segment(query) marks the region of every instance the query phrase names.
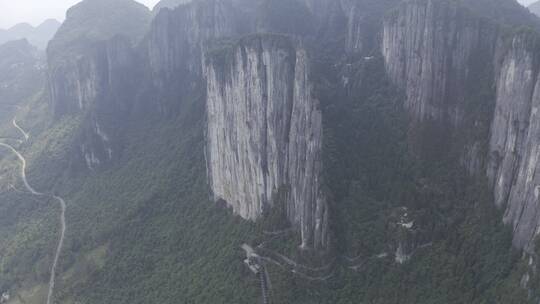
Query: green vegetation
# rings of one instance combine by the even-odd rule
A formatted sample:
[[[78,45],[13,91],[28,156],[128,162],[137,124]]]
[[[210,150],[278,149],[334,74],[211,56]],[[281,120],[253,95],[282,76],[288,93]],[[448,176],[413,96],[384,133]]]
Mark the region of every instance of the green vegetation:
[[[204,93],[197,84],[181,96],[159,92],[161,100],[149,100],[159,94],[147,93],[148,102],[174,103],[179,108],[165,116],[145,112],[143,117],[125,117],[118,158],[109,166],[95,171],[83,170],[73,157],[77,151],[82,121],[80,117],[68,116],[52,121],[43,84],[13,101],[22,108],[0,108],[0,134],[11,137],[19,135],[10,124],[15,114],[32,135],[31,141],[18,147],[29,160],[28,178],[37,189],[61,194],[68,203],[66,243],[59,264],[56,297],[61,304],[135,303],[254,303],[260,300],[259,282],[243,263],[242,243],[260,244],[267,241],[267,246],[305,264],[316,267],[331,263],[333,268],[323,280],[310,280],[268,263],[274,304],[351,303],[395,304],[404,303],[522,304],[527,302],[527,291],[517,287],[528,267],[511,245],[511,231],[501,223],[501,213],[492,206],[492,198],[485,181],[473,179],[458,167],[454,151],[438,159],[422,160],[410,152],[408,122],[402,106],[404,97],[388,80],[376,45],[365,45],[366,52],[375,56],[367,61],[362,55],[343,59],[340,47],[325,48],[329,41],[315,41],[311,74],[324,116],[324,181],[331,200],[333,249],[323,254],[297,251],[298,235],[290,232],[273,239],[263,232],[285,230],[290,226],[284,219],[285,208],[278,203],[259,223],[246,222],[209,199],[204,156]],[[20,193],[8,184],[21,188],[19,165],[12,155],[2,150],[0,164],[0,293],[9,289],[15,301],[8,304],[42,304],[58,234],[58,207],[56,203]],[[492,110],[493,87],[484,61],[470,71],[477,81],[467,87],[467,114],[478,118],[484,125],[464,131],[464,145],[483,137],[487,131],[486,118]],[[210,51],[210,57],[226,66],[232,50],[240,44],[258,42],[261,35],[252,35],[239,40],[225,40]],[[395,263],[394,255],[399,242],[410,242],[413,249],[411,259],[402,265]],[[301,32],[311,30],[296,23],[293,16],[305,13],[299,6],[293,6],[279,31],[296,27]],[[279,1],[268,5],[270,24],[279,23],[279,12],[291,8]],[[59,34],[59,43],[66,43],[91,23],[86,19],[71,32]],[[396,227],[404,209],[414,221],[413,232]],[[291,47],[291,39],[269,34],[282,48]],[[445,149],[437,142],[426,142],[436,152]],[[280,189],[277,197],[283,197],[289,189]],[[480,49],[475,59],[484,58]],[[332,37],[332,44],[344,37]],[[353,263],[346,258],[360,257]]]
[[[223,81],[231,81],[231,76],[232,68],[236,63],[238,53],[245,57],[246,51],[253,50],[257,52],[263,52],[263,46],[266,50],[279,49],[283,50],[287,52],[294,65],[296,50],[296,43],[292,37],[282,34],[258,33],[243,36],[235,39],[231,38],[218,39],[210,44],[208,49],[205,53],[206,64],[211,64]]]

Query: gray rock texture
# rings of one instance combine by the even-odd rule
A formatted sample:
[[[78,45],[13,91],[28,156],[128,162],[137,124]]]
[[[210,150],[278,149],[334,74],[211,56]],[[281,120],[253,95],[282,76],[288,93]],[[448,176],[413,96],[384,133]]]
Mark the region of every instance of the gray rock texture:
[[[409,0],[403,2],[396,11],[385,19],[381,47],[388,74],[396,85],[406,92],[406,107],[414,123],[434,122],[444,127],[453,129],[455,133],[451,140],[457,141],[468,133],[476,132],[480,123],[468,113],[471,103],[476,101],[467,90],[470,81],[479,82],[471,76],[478,65],[478,57],[474,54],[479,49],[494,69],[488,73],[493,80],[493,112],[488,111],[490,104],[482,111],[491,115],[486,119],[490,126],[488,132],[481,133],[481,137],[460,146],[463,162],[471,174],[486,175],[493,190],[496,207],[505,209],[504,222],[512,226],[514,230],[514,245],[519,248],[531,249],[536,235],[540,232],[540,181],[537,176],[540,141],[540,121],[538,114],[540,99],[538,78],[540,62],[538,37],[528,31],[507,36],[496,26],[450,2],[433,0]]]
[[[157,14],[162,9],[173,9],[181,5],[186,4],[192,1],[193,0],[161,0],[154,6],[152,10],[153,14]]]
[[[337,37],[343,37],[344,44],[343,47],[347,54],[351,54],[371,51],[365,47],[366,41],[375,39],[379,29],[373,25],[379,25],[379,21],[390,8],[396,5],[397,0],[303,0],[317,21],[314,27],[318,28],[318,35],[323,37],[329,41],[337,42]]]
[[[155,81],[164,81],[180,72],[187,73],[201,74],[201,62],[203,50],[206,42],[215,39],[234,36],[239,32],[237,24],[236,12],[230,1],[204,0],[189,3],[174,10],[162,10],[153,21],[147,40],[147,50],[150,67]]]
[[[539,205],[540,177],[536,174],[540,169],[538,162],[540,155],[540,119],[538,111],[540,104],[540,86],[538,75],[540,67],[540,58],[537,51],[538,43],[538,37],[521,34],[514,37],[510,47],[503,59],[497,81],[497,96],[489,146],[490,153],[487,173],[494,190],[495,200],[498,207],[506,207],[504,221],[513,227],[515,233],[514,244],[519,247],[528,247],[534,236],[539,233],[538,227],[540,223]]]
[[[321,189],[322,116],[312,92],[312,85],[309,79],[309,61],[302,47],[283,36],[262,35],[244,38],[234,47],[216,51],[208,56],[205,68],[207,80],[207,155],[209,180],[216,200],[223,199],[233,208],[234,212],[247,219],[255,220],[261,217],[264,211],[277,204],[276,200],[283,199],[280,193],[286,193],[285,206],[288,219],[301,230],[303,248],[322,248],[327,245],[328,213],[326,198]]]
[[[387,71],[392,80],[406,91],[406,108],[414,119],[419,122],[430,120],[447,123],[455,127],[461,125],[465,109],[465,85],[470,79],[471,61],[476,50],[493,50],[497,37],[497,32],[493,27],[477,18],[471,17],[467,11],[450,1],[426,0],[408,0],[401,3],[391,16],[385,18],[382,36],[382,53],[385,59]]]
[[[77,115],[81,117],[81,124],[79,140],[79,155],[89,169],[95,169],[100,165],[109,161],[114,157],[114,138],[118,130],[118,120],[126,111],[132,99],[136,79],[133,75],[137,56],[133,46],[143,35],[149,23],[150,12],[144,5],[128,0],[85,0],[74,6],[68,11],[66,20],[51,41],[47,50],[49,91],[53,111],[56,117],[67,115]]]
[[[118,122],[116,117],[127,110],[132,96],[133,79],[125,75],[132,75],[132,68],[136,59],[130,40],[117,37],[111,40],[95,43],[92,49],[82,56],[72,57],[66,57],[63,61],[57,60],[49,67],[49,89],[56,115],[74,114],[81,115],[83,123],[80,144],[81,153],[88,168],[93,169],[113,159],[113,139]]]

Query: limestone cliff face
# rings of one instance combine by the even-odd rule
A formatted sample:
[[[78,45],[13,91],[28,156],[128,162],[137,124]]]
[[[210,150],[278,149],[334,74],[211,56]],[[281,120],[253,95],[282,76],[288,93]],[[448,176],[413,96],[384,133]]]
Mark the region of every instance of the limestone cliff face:
[[[400,4],[393,14],[385,19],[381,47],[389,77],[406,92],[406,107],[415,121],[421,122],[429,120],[446,123],[454,127],[460,125],[464,116],[465,88],[471,76],[472,62],[476,51],[483,51],[489,53],[493,52],[497,37],[496,29],[478,18],[470,17],[469,13],[451,1],[423,0],[408,0]]]
[[[265,35],[245,38],[235,48],[222,50],[208,56],[204,69],[207,79],[207,156],[210,185],[216,200],[225,200],[237,214],[247,219],[256,220],[285,194],[285,207],[289,220],[300,229],[302,236],[302,247],[321,248],[327,246],[328,213],[326,199],[321,189],[321,180],[322,119],[317,100],[312,96],[312,85],[309,80],[309,66],[305,51],[285,37]]]
[[[80,150],[88,168],[93,169],[113,158],[113,150],[112,137],[116,131],[114,118],[129,109],[132,89],[134,85],[131,78],[125,75],[132,75],[133,66],[136,60],[134,51],[129,40],[118,37],[113,39],[94,44],[92,49],[79,56],[52,61],[49,70],[49,87],[55,115],[60,116],[68,114],[83,116]]]
[[[493,190],[496,206],[505,209],[504,221],[514,228],[514,246],[529,249],[540,230],[540,185],[537,175],[539,157],[540,119],[538,111],[540,100],[538,37],[530,33],[521,33],[509,37],[501,34],[497,27],[467,13],[458,6],[449,2],[433,0],[410,0],[402,3],[399,7],[384,23],[382,46],[387,71],[394,83],[403,88],[406,93],[406,106],[415,124],[428,121],[457,130],[453,142],[479,128],[480,121],[468,113],[469,103],[477,102],[467,90],[468,84],[475,79],[470,77],[478,67],[480,60],[474,51],[481,50],[485,61],[495,68],[486,75],[493,79],[493,100],[484,106],[483,114],[488,113],[489,132],[481,133],[482,137],[471,143],[460,146],[462,157],[470,172],[487,176]],[[487,111],[494,106],[494,112]]]
[[[201,75],[202,69],[201,58],[206,43],[212,40],[227,37],[231,37],[240,33],[240,25],[242,21],[237,8],[233,6],[232,1],[203,0],[189,3],[178,7],[174,10],[161,10],[153,21],[146,43],[149,63],[154,81],[158,87],[162,87],[175,76],[188,74]]]
[[[538,162],[540,155],[539,139],[540,135],[540,117],[538,112],[540,105],[540,84],[538,75],[540,70],[540,58],[537,51],[538,39],[535,35],[520,34],[513,38],[512,42],[503,59],[497,81],[497,93],[496,106],[492,124],[489,148],[489,163],[487,174],[493,186],[496,204],[501,207],[506,207],[504,221],[513,227],[515,233],[514,244],[519,247],[528,247],[534,236],[539,233],[540,215],[539,199],[540,191],[540,167]]]
[[[153,7],[152,11],[154,15],[158,14],[161,9],[173,9],[181,5],[186,4],[192,1],[193,0],[161,0]]]
[[[71,56],[58,55],[49,57],[49,76],[50,90],[54,111],[56,115],[72,114],[81,113],[94,107],[115,86],[125,79],[120,72],[130,67],[134,60],[134,54],[129,40],[117,37],[111,40],[94,43],[88,50]]]
[[[302,0],[316,18],[318,25],[318,36],[322,36],[331,41],[337,42],[337,37],[342,37],[344,51],[349,54],[366,52],[370,51],[365,45],[376,39],[376,36],[379,31],[378,25],[383,16],[391,7],[395,6],[398,0]]]
[[[79,155],[89,169],[95,169],[100,165],[111,160],[115,155],[113,138],[119,131],[117,118],[122,116],[130,106],[137,80],[134,74],[137,58],[133,45],[140,38],[148,23],[150,13],[146,7],[130,0],[85,0],[75,6],[68,11],[66,20],[50,43],[47,51],[49,92],[53,110],[56,117],[67,115],[79,115],[82,122],[80,132]]]

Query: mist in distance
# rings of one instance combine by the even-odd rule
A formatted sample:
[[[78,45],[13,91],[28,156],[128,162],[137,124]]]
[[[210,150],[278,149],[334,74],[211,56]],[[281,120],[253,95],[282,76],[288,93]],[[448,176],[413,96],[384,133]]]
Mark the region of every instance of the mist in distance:
[[[7,29],[19,23],[29,23],[34,26],[41,24],[44,21],[51,18],[62,22],[64,20],[66,11],[72,6],[81,1],[82,0],[0,0],[0,29]],[[160,0],[135,0],[151,8]]]

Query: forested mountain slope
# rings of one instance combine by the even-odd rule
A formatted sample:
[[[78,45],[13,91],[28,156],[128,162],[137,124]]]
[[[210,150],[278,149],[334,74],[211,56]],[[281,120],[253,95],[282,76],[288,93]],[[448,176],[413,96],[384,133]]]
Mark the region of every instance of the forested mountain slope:
[[[537,130],[539,20],[512,0],[484,1],[424,0],[194,0],[177,6],[163,1],[157,14],[131,0],[85,0],[68,11],[67,19],[47,48],[47,70],[36,74],[32,88],[18,88],[1,102],[15,107],[2,107],[0,133],[25,158],[27,182],[46,196],[29,194],[21,177],[21,160],[8,149],[0,150],[0,293],[7,295],[5,303],[44,303],[51,290],[50,277],[55,254],[61,249],[52,292],[52,303],[253,303],[267,297],[275,303],[538,303],[536,236],[538,231]],[[26,76],[26,61],[41,65],[23,41],[7,46],[0,69],[25,61],[15,72]],[[61,205],[53,197],[62,197],[66,203],[66,241],[59,247]],[[258,255],[250,260],[264,270],[257,276],[243,262],[249,244]]]

